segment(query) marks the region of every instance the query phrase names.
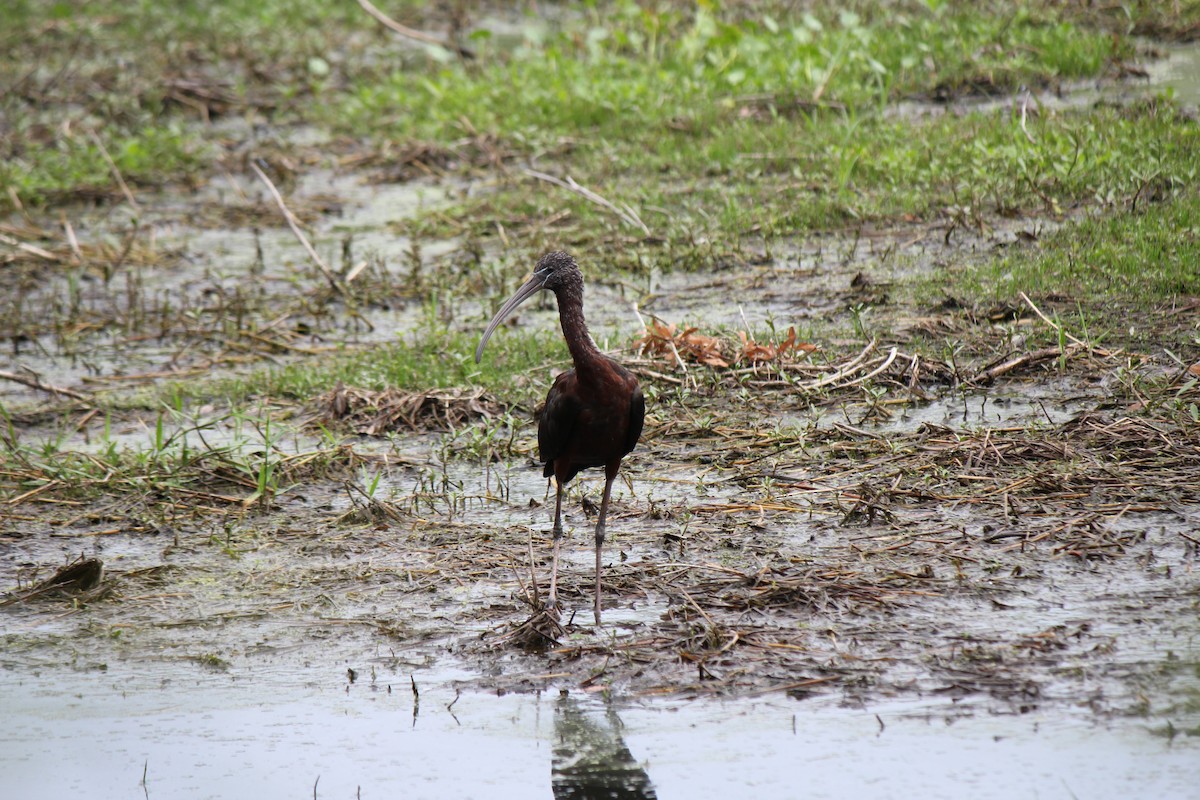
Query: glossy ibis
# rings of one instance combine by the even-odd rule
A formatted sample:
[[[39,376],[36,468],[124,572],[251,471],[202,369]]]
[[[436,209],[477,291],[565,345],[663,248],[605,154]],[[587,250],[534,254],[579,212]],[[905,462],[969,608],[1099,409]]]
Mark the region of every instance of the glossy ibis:
[[[538,442],[540,459],[545,463],[543,475],[556,477],[556,500],[553,533],[553,560],[548,606],[557,607],[557,572],[562,531],[562,501],[565,485],[583,469],[604,467],[605,483],[595,531],[595,619],[598,626],[601,618],[601,551],[605,535],[605,525],[612,484],[620,469],[622,458],[635,448],[643,428],[645,402],[636,378],[626,369],[600,352],[589,334],[583,314],[583,276],[575,259],[565,251],[549,252],[538,261],[532,275],[499,310],[485,329],[475,354],[477,364],[490,337],[503,320],[524,301],[542,290],[555,293],[561,326],[575,368],[557,375],[539,417]]]

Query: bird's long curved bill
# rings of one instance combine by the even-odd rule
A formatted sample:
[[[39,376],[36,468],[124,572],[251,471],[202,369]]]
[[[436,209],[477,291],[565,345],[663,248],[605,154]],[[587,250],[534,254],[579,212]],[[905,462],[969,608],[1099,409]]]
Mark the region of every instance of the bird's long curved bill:
[[[480,362],[483,350],[491,336],[508,315],[527,299],[541,290],[545,282],[545,278],[535,273],[503,305],[497,312],[486,328],[476,349],[475,358],[476,363]]]

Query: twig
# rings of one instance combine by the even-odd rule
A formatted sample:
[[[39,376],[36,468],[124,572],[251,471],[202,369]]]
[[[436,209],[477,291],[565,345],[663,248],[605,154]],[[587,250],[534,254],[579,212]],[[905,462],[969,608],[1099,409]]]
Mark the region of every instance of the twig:
[[[820,83],[814,90],[812,98],[812,102],[815,106],[820,103],[821,99],[827,88],[829,83],[840,67],[842,55],[845,47],[841,47],[834,55],[833,59],[825,73]]]
[[[644,362],[636,364],[627,365],[635,374],[655,380],[664,382],[679,386],[686,382],[682,379],[652,370],[642,365]]]
[[[839,680],[839,676],[826,676],[828,677],[815,678],[784,684],[773,684],[748,692],[749,696],[756,696],[769,693],[785,692],[824,684]]]
[[[340,294],[345,295],[345,290],[334,274],[317,253],[299,226],[294,216],[287,207],[281,195],[271,180],[257,164],[251,163],[251,168],[267,187],[293,232],[311,258],[324,275],[332,289]]]
[[[867,381],[886,370],[893,362],[897,356],[897,347],[892,347],[889,354],[881,365],[870,373],[866,374],[844,384],[839,384],[836,388],[846,388]]]
[[[476,57],[476,53],[468,48],[439,38],[435,36],[403,25],[393,20],[384,14],[368,0],[358,0],[359,5],[371,16],[387,28],[404,37],[441,47],[456,53],[463,59],[472,60]]]
[[[61,262],[63,259],[51,252],[37,246],[25,243],[0,232],[0,241],[28,253],[50,261]]]
[[[817,389],[829,384],[838,382],[851,374],[874,349],[877,342],[873,339],[867,345],[859,355],[846,364],[839,370],[832,375],[823,378],[815,382],[803,385],[802,388],[809,390]]]
[[[1130,202],[1130,212],[1131,214],[1136,212],[1137,203],[1142,194],[1149,186],[1151,182],[1161,174],[1160,170],[1155,172],[1144,179]]]
[[[88,134],[101,153],[128,202],[135,212],[140,212],[140,207],[102,141],[94,131],[89,130]]]
[[[1072,355],[1078,347],[1073,347],[1065,354],[1056,347],[1049,347],[1023,354],[988,369],[971,379],[970,383],[989,383],[1001,376],[1021,367],[1034,364],[1063,355]]]
[[[361,487],[348,481],[344,483],[348,496],[351,490],[357,491],[366,502],[367,507],[373,509],[379,513],[395,522],[402,522],[404,518],[398,510],[392,504],[379,500],[366,491]],[[354,503],[354,498],[350,496],[351,503]]]
[[[686,590],[681,588],[680,590],[684,597],[708,623],[711,630],[719,632],[720,628],[710,615],[696,602]]]
[[[22,384],[38,390],[87,402],[91,400],[89,396],[74,390],[45,383],[35,376],[28,377],[0,369],[0,378]]]
[[[1115,355],[1121,351],[1114,352],[1099,348],[1091,345],[1077,338],[1068,332],[1058,324],[1049,319],[1033,302],[1023,291],[1018,293],[1025,302],[1044,322],[1057,331],[1061,333],[1072,342],[1090,351],[1105,357],[1110,357]]]
[[[634,227],[641,229],[647,237],[652,235],[650,230],[636,213],[627,204],[623,210],[595,192],[582,186],[569,176],[564,180],[552,175],[532,169],[526,168],[523,172],[532,177],[559,186],[575,193],[596,204],[608,209],[617,215],[621,220]]]
[[[1035,140],[1029,132],[1026,125],[1028,105],[1030,98],[1030,94],[1027,90],[1021,106],[1020,127],[1027,140],[1032,144],[1036,144]]]
[[[122,249],[117,258],[111,265],[108,274],[114,274],[123,266],[131,251],[134,243],[140,230],[140,224],[134,224],[126,239]]]
[[[81,262],[85,260],[73,228],[70,222],[66,219],[65,215],[61,215],[61,220],[64,230],[67,236],[68,242],[77,262]]]
[[[527,541],[531,574],[531,581],[533,606],[536,610],[540,604],[540,595],[534,563],[534,556],[532,540],[532,528],[529,533]]]
[[[27,216],[25,209],[20,199],[19,195],[14,186],[10,185],[6,187],[9,198],[14,208],[20,213]]]

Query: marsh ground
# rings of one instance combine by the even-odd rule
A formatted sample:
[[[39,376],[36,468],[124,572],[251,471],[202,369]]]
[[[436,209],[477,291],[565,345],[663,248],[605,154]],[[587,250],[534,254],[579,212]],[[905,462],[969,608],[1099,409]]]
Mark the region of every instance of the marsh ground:
[[[0,109],[0,278],[3,339],[0,576],[5,691],[51,700],[68,687],[191,681],[286,693],[288,686],[407,688],[408,676],[439,691],[594,692],[627,704],[655,698],[785,696],[799,704],[897,708],[954,719],[986,713],[1142,727],[1185,754],[1200,727],[1196,552],[1200,539],[1200,197],[1194,4],[1135,4],[1124,17],[1074,4],[857,3],[848,8],[602,4],[585,10],[391,7],[390,14],[472,50],[474,58],[396,37],[359,10],[280,0],[248,13],[219,6],[17,5],[4,39]],[[524,627],[549,567],[547,487],[535,465],[533,411],[566,358],[548,300],[495,338],[482,365],[471,358],[480,328],[537,256],[555,246],[576,251],[588,277],[587,309],[597,341],[638,372],[650,403],[644,442],[627,462],[606,549],[606,625],[588,625],[590,537],[597,478],[571,485],[564,628],[541,640]],[[48,586],[42,581],[79,559],[104,562],[98,584]],[[315,246],[316,259],[297,241],[255,167],[261,168]]]

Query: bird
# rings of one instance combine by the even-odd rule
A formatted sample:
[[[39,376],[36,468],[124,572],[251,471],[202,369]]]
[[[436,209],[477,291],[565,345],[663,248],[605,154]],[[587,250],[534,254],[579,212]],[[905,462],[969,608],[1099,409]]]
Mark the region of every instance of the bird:
[[[475,360],[479,364],[486,344],[496,329],[522,302],[544,290],[556,296],[561,327],[574,367],[556,376],[539,416],[538,435],[539,459],[544,462],[543,477],[554,477],[556,486],[551,577],[547,607],[557,611],[557,573],[562,534],[562,503],[565,486],[582,470],[603,467],[605,482],[595,530],[595,588],[594,613],[596,626],[601,625],[601,557],[612,485],[619,472],[623,458],[635,449],[643,429],[646,403],[637,379],[629,370],[601,352],[589,334],[583,311],[583,275],[574,257],[565,251],[553,251],[541,256],[525,283],[501,306],[487,326],[476,349]]]

